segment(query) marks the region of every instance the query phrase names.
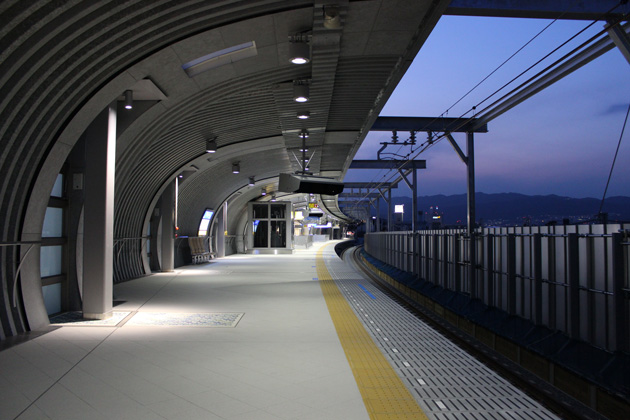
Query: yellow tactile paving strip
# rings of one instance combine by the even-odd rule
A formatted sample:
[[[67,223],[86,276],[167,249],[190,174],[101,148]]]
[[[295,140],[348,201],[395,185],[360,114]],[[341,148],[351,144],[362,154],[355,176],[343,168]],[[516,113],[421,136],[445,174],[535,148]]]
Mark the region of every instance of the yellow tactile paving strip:
[[[421,420],[428,419],[400,378],[383,355],[350,306],[335,283],[324,262],[323,247],[317,252],[316,266],[319,282],[338,335],[368,412],[372,420],[383,420],[406,419]]]

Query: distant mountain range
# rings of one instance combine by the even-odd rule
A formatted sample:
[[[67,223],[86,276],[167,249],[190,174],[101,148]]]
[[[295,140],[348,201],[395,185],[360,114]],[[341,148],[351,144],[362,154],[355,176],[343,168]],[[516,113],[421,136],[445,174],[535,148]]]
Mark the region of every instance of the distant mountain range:
[[[532,196],[514,193],[504,193],[496,194],[476,193],[476,206],[477,220],[489,224],[495,221],[516,225],[522,224],[525,218],[531,219],[532,223],[540,224],[555,221],[560,224],[565,219],[569,219],[572,223],[594,219],[598,212],[601,200],[593,198],[585,198],[581,199],[557,196],[558,195]],[[423,196],[418,196],[418,211],[430,212],[430,207],[438,207],[437,211],[443,214],[443,223],[450,225],[466,223],[466,217],[467,207],[465,194],[447,196],[443,195]],[[630,222],[630,197],[618,196],[607,198],[602,211],[607,213],[610,222],[621,221]],[[411,197],[393,197],[394,204],[404,204],[405,216],[404,221],[411,221]],[[381,215],[386,217],[387,211],[386,206],[381,201]]]

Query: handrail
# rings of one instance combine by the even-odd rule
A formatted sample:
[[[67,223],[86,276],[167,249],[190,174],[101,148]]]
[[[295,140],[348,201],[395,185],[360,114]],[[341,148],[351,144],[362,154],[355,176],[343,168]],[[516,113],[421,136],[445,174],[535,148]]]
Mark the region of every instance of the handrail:
[[[33,245],[36,244],[40,244],[43,242],[39,241],[20,241],[16,242],[0,242],[0,246],[15,246],[29,244]]]
[[[41,245],[43,243],[40,241],[19,241],[15,242],[0,242],[0,246],[12,246],[29,245],[25,253],[21,258],[13,280],[13,291],[12,298],[13,308],[17,307],[17,283],[22,266],[27,257],[33,248],[37,245]]]
[[[123,241],[134,240],[145,239],[149,239],[152,237],[150,236],[142,236],[138,237],[132,237],[114,238],[114,246]],[[116,264],[119,264],[119,258],[122,251],[124,247],[124,243],[122,246],[120,246],[116,255]],[[141,248],[141,252],[143,248],[144,250],[144,243]]]

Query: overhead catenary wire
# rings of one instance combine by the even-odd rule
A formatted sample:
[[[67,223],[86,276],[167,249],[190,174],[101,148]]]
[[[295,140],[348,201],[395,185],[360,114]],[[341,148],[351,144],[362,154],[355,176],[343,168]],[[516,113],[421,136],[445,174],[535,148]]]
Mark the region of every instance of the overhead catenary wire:
[[[392,180],[398,173],[409,161],[414,159],[430,147],[436,144],[445,137],[446,133],[457,130],[474,118],[476,114],[477,107],[483,104],[520,78],[591,27],[602,19],[599,18],[594,20],[581,30],[523,71],[489,95],[476,105],[461,115],[459,119],[463,121],[457,128],[449,127],[445,127],[444,132],[432,140],[421,144],[415,154],[408,153],[401,163],[395,168],[389,170],[390,176],[386,179],[379,181],[373,180],[375,187],[367,191],[366,195],[356,202],[355,206],[365,199],[382,185],[387,182]],[[435,122],[448,113],[450,109],[456,105],[490,77],[524,48],[568,11],[568,10],[560,14],[560,15],[528,41],[506,60],[502,63],[487,76],[465,94],[438,117],[430,122]],[[613,11],[625,2],[621,1],[617,5],[601,15],[602,18]],[[567,56],[605,32],[601,31],[584,44],[565,56]],[[559,60],[544,70],[528,80],[528,82],[536,78],[543,72],[559,62]],[[462,119],[472,112],[472,116],[465,120]],[[382,178],[386,178],[388,174],[386,173]]]
[[[613,171],[616,161],[620,147],[621,143],[623,137],[630,112],[630,102],[626,113],[624,121],[616,150],[614,156],[610,170],[605,188],[598,212],[598,215],[601,215],[607,192],[609,186]]]

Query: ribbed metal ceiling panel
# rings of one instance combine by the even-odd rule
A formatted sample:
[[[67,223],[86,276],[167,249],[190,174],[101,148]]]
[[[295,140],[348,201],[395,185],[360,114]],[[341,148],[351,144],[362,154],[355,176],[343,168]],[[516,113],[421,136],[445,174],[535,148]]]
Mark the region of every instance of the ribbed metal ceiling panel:
[[[0,136],[0,229],[2,241],[15,241],[38,233],[23,226],[41,226],[46,198],[45,189],[94,117],[136,82],[147,78],[165,95],[120,134],[116,170],[115,218],[114,237],[141,237],[146,218],[162,186],[203,157],[206,138],[216,136],[220,151],[241,147],[241,161],[247,162],[251,141],[284,138],[284,149],[256,155],[257,172],[268,175],[297,169],[291,152],[299,145],[295,132],[303,127],[313,132],[312,145],[319,149],[312,163],[313,170],[341,176],[377,114],[449,0],[381,0],[365,1],[333,0],[341,14],[341,27],[332,30],[323,28],[324,4],[301,0],[227,0],[219,2],[202,0],[89,0],[40,0],[36,2],[6,0],[0,4]],[[197,222],[198,207],[227,197],[242,184],[247,174],[233,178],[220,175],[231,162],[227,160],[220,165],[201,166],[181,193],[187,230]],[[181,67],[185,63],[224,48],[254,40],[257,55],[189,78]],[[288,36],[300,32],[311,36],[313,61],[304,67],[288,64]],[[311,119],[300,123],[294,116],[299,107],[291,101],[291,86],[295,79],[311,79]],[[7,301],[19,256],[18,248],[0,248],[0,299]],[[143,273],[140,244],[115,260],[117,281]],[[17,308],[0,313],[3,332],[15,333],[26,325]],[[331,132],[352,132],[338,144]],[[209,193],[203,181],[220,180]],[[31,211],[41,215],[42,220],[27,220]],[[212,199],[203,201],[204,194],[212,194]]]
[[[395,64],[399,59],[398,55],[386,57],[378,56],[376,57],[360,57],[340,58],[337,68],[336,81],[336,90],[330,108],[330,114],[327,128],[331,131],[355,130],[361,125],[369,111],[374,106],[374,102],[388,79]]]

